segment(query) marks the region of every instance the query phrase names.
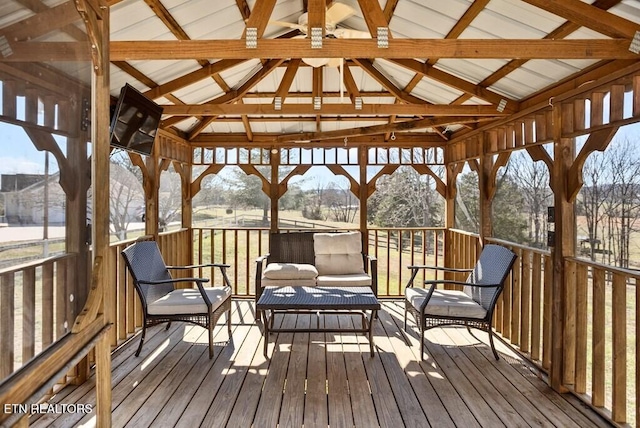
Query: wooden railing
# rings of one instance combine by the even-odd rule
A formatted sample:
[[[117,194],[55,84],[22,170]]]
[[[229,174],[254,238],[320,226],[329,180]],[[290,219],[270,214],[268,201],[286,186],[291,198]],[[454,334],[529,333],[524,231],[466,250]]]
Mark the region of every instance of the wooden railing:
[[[637,286],[640,282],[640,271],[621,269],[581,259],[567,258],[564,263],[567,276],[566,293],[567,300],[564,344],[565,350],[563,382],[584,400],[594,407],[602,409],[604,413],[618,423],[627,422],[635,426],[640,418],[638,406],[640,390],[639,356],[640,340],[638,333],[640,322],[640,293]]]
[[[70,331],[76,312],[74,300],[78,294],[73,287],[77,286],[74,275],[77,270],[75,253],[58,256],[0,270],[0,380],[5,378]]]

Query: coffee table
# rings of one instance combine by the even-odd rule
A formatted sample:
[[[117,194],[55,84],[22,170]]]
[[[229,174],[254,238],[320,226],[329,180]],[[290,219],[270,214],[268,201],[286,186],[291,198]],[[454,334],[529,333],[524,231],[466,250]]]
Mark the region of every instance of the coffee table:
[[[372,327],[378,311],[381,307],[380,303],[369,287],[319,287],[297,286],[279,287],[267,286],[263,291],[256,305],[256,310],[263,315],[264,354],[267,358],[269,334],[285,332],[344,332],[367,333],[370,346],[370,356],[374,357],[374,347]],[[361,314],[362,328],[320,328],[319,317],[317,319],[316,328],[274,328],[274,317],[277,313],[290,314]],[[366,311],[371,311],[368,317]]]

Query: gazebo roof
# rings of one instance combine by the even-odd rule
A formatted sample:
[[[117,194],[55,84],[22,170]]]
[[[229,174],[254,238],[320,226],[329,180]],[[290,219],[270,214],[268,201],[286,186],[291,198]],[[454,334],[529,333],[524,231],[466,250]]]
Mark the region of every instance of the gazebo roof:
[[[326,19],[324,2],[287,0],[257,2],[242,0],[199,1],[111,0],[111,94],[116,97],[121,86],[127,81],[165,107],[163,126],[193,142],[249,144],[263,141],[284,143],[367,138],[382,141],[396,136],[396,144],[442,143],[479,125],[554,97],[560,83],[573,82],[574,86],[602,76],[626,64],[625,59],[638,59],[629,49],[634,34],[640,27],[640,4],[631,0],[600,0],[590,4],[576,0],[556,2],[538,0],[426,1],[392,0],[380,3],[373,0],[340,0],[349,7],[333,32],[330,23],[320,49],[313,49],[301,31],[281,23],[297,24],[301,15],[309,22],[332,21],[331,3]],[[344,67],[310,67],[308,57],[344,57]],[[339,39],[341,29],[357,30],[356,36],[371,34],[374,39]],[[257,48],[247,48],[245,28],[257,28]],[[388,26],[389,46],[378,47],[378,30]],[[283,105],[275,106],[278,96]]]

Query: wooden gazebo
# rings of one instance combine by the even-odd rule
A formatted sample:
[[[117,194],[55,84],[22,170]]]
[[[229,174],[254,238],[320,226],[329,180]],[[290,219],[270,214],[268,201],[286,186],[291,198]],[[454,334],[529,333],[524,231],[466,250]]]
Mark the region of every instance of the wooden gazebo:
[[[494,242],[511,247],[520,255],[509,287],[499,304],[494,325],[505,341],[536,365],[555,392],[571,392],[616,424],[638,419],[638,273],[576,258],[576,199],[582,184],[582,165],[593,151],[604,151],[620,127],[640,122],[640,7],[635,0],[597,0],[591,4],[578,0],[467,0],[454,2],[394,0],[302,0],[170,1],[164,0],[5,0],[0,7],[0,81],[2,85],[1,122],[22,128],[37,150],[51,152],[60,167],[60,184],[66,195],[66,255],[0,271],[0,395],[2,404],[33,404],[67,384],[81,384],[95,374],[98,426],[111,425],[111,351],[136,333],[141,319],[118,252],[126,243],[109,242],[109,105],[126,82],[165,108],[152,156],[131,155],[131,161],[141,169],[146,200],[146,234],[155,235],[168,261],[187,264],[214,257],[213,232],[193,226],[191,203],[205,177],[231,164],[260,178],[271,201],[270,226],[261,230],[234,230],[223,244],[265,249],[267,232],[278,230],[278,204],[291,178],[319,165],[347,178],[360,204],[360,228],[376,248],[379,231],[369,230],[366,206],[379,178],[405,164],[432,177],[445,203],[445,228],[422,232],[421,239],[441,242],[446,266],[470,267],[484,242]],[[517,149],[548,166],[555,207],[555,244],[544,251],[493,239],[491,213],[496,173]],[[454,230],[456,179],[466,164],[479,175],[481,229],[474,235]],[[159,180],[169,165],[180,175],[182,184],[181,229],[167,233],[158,233]],[[236,271],[243,267],[246,273],[234,276],[237,297],[253,296],[251,250],[244,259],[231,260]],[[0,414],[0,422],[28,424],[17,406]],[[386,268],[387,276],[403,276],[401,263]],[[399,297],[401,289],[388,286],[382,297]],[[279,166],[289,166],[287,177],[279,177]],[[90,234],[87,230],[87,206],[91,206]],[[268,167],[271,176],[261,174],[257,167]],[[576,139],[587,139],[578,151]],[[433,166],[445,168],[442,177]]]

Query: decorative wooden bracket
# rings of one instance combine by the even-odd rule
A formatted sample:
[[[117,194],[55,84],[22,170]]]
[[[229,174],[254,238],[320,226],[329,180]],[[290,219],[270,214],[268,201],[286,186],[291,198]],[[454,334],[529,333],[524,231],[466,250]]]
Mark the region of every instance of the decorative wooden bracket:
[[[278,184],[278,198],[282,197],[288,189],[288,183],[291,178],[297,175],[302,175],[311,168],[311,165],[298,165],[291,171],[289,173],[282,181],[282,182]]]
[[[376,188],[376,183],[378,179],[384,175],[391,175],[400,165],[386,165],[368,182],[367,198],[371,196],[375,192]]]
[[[566,187],[567,201],[574,201],[583,185],[583,169],[585,161],[592,152],[597,151],[604,151],[608,146],[619,127],[613,127],[592,132],[574,161],[571,166],[568,172],[568,178],[566,182]]]
[[[104,38],[103,13],[108,13],[108,7],[99,0],[75,0],[76,9],[85,23],[89,40],[91,44],[91,56],[95,74],[100,76],[104,73],[105,65],[102,60],[103,56],[103,42]]]
[[[360,189],[360,185],[342,166],[338,165],[327,165],[327,168],[335,175],[343,176],[349,180],[350,184],[350,188],[351,192],[355,195],[359,195]]]
[[[255,166],[251,165],[246,165],[238,165],[238,167],[244,171],[248,175],[254,175],[258,177],[262,182],[262,190],[266,195],[270,195],[270,185],[269,180],[260,173]]]
[[[86,328],[89,324],[95,320],[98,315],[99,308],[101,307],[102,295],[98,289],[98,284],[101,282],[99,277],[102,273],[102,265],[103,261],[102,256],[96,256],[94,260],[93,273],[87,300],[82,311],[78,314],[72,327],[72,333],[77,333]]]
[[[196,195],[201,189],[202,180],[208,175],[212,174],[216,174],[220,172],[224,167],[224,165],[218,164],[210,164],[191,184],[191,193],[192,197]]]
[[[57,161],[60,169],[60,175],[59,182],[68,197],[72,200],[77,196],[77,181],[74,177],[73,170],[67,159],[58,145],[50,132],[41,131],[28,127],[22,127],[32,141],[38,151],[47,151],[53,154]]]
[[[413,165],[413,167],[418,173],[422,175],[427,174],[431,176],[435,180],[436,184],[436,190],[441,196],[446,197],[446,184],[442,180],[429,166],[425,165]]]
[[[490,175],[487,180],[485,184],[485,189],[488,199],[491,200],[494,198],[497,187],[496,179],[498,170],[502,167],[506,165],[509,159],[511,152],[501,152],[498,156],[492,165]]]
[[[457,187],[456,185],[457,177],[462,171],[464,167],[464,162],[460,162],[456,163],[447,165],[447,178],[446,176],[447,185],[445,191],[445,199],[450,200],[454,200],[456,196],[457,192]],[[470,165],[471,168],[471,162]]]
[[[552,191],[554,191],[554,183],[551,179],[552,174],[553,170],[553,161],[551,157],[547,151],[540,145],[527,147],[526,149],[533,161],[540,161],[544,162],[548,169],[550,179],[549,181],[549,185]]]

